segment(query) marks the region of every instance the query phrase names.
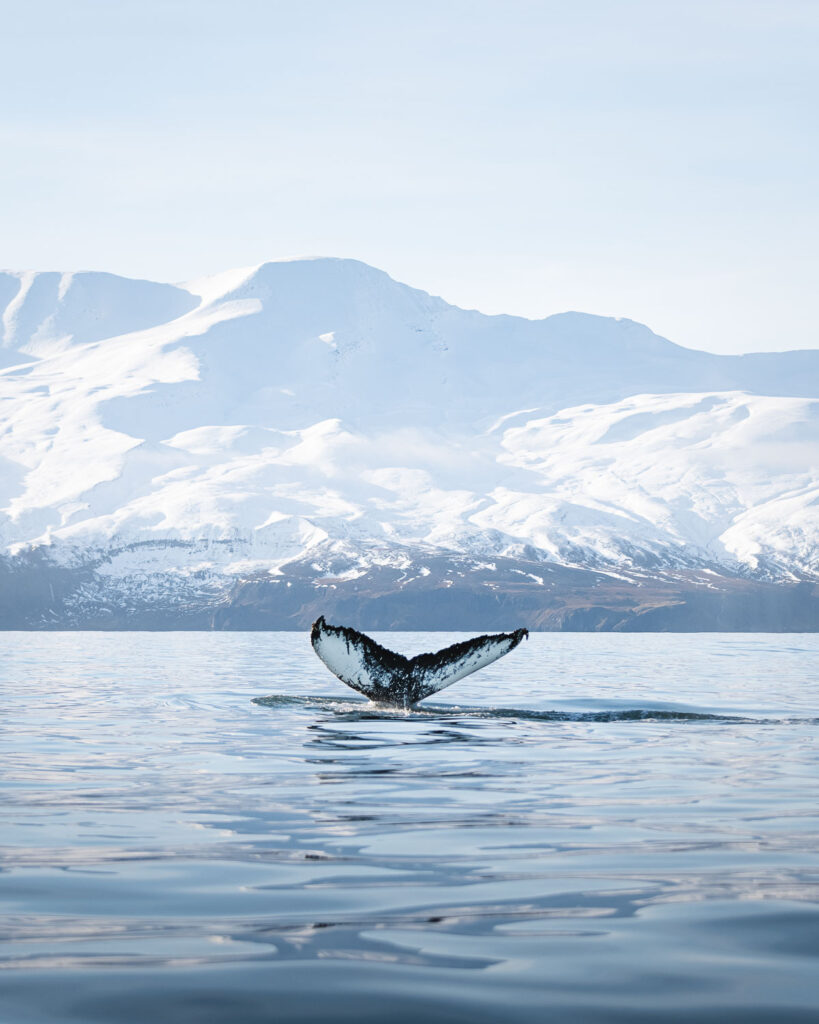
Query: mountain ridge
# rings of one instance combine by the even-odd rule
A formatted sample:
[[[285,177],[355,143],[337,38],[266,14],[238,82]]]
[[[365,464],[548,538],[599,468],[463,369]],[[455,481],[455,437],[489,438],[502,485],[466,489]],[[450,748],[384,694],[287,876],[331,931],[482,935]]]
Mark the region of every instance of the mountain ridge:
[[[708,573],[758,586],[810,586],[819,579],[819,350],[723,357],[678,346],[636,322],[568,312],[534,320],[460,309],[358,261],[337,258],[263,263],[175,286],[99,274],[0,274],[0,313],[3,325],[0,377],[0,534],[5,572],[18,581],[75,573],[77,586],[51,607],[45,597],[25,621],[30,624],[99,622],[102,607],[118,622],[145,623],[152,600],[180,623],[184,604],[196,622],[234,621],[216,610],[260,578],[295,583],[321,595],[328,563],[341,558],[347,577],[331,585],[352,595],[389,566],[466,558],[476,594],[490,586],[480,565],[494,558],[634,576],[673,598],[675,572]],[[410,601],[410,586],[397,574],[393,586]],[[442,575],[439,595],[456,584]],[[294,621],[292,609],[270,621]]]

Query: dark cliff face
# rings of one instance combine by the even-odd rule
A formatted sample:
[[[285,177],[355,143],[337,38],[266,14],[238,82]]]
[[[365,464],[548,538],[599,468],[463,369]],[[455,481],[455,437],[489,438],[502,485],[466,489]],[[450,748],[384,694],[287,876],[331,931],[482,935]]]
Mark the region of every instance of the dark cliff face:
[[[193,590],[181,595],[155,587],[141,594],[111,591],[110,581],[95,575],[93,568],[71,569],[57,566],[36,553],[21,561],[0,560],[0,629],[288,630],[308,630],[319,615],[361,630],[448,630],[486,633],[526,629],[552,631],[626,631],[819,632],[819,584],[807,581],[788,584],[694,572],[621,573],[617,578],[599,571],[526,560],[497,558],[490,565],[462,556],[423,557],[424,572],[380,566],[353,580],[319,573],[307,561],[286,566],[282,575],[242,579],[223,591]]]

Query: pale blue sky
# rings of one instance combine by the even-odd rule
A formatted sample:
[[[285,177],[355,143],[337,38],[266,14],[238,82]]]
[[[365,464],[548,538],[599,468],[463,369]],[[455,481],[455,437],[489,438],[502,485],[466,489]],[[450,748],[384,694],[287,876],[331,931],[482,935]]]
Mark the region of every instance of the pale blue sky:
[[[13,269],[97,269],[174,281],[269,259],[303,254],[357,257],[460,305],[536,317],[571,309],[636,318],[681,344],[725,352],[819,346],[816,314],[819,156],[819,2],[565,0],[530,2],[257,0],[31,0],[0,5],[0,265]]]

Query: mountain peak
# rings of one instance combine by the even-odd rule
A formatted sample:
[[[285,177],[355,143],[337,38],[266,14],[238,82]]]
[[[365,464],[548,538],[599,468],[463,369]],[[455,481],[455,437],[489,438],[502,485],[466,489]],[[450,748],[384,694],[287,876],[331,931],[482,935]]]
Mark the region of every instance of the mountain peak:
[[[135,588],[189,606],[227,592],[239,578],[297,564],[312,588],[335,572],[333,587],[368,572],[376,582],[382,566],[417,566],[420,579],[436,565],[456,575],[438,582],[442,591],[465,575],[459,560],[471,559],[484,575],[475,587],[492,589],[487,567],[516,551],[535,566],[508,565],[511,588],[518,575],[543,580],[538,561],[624,573],[717,571],[817,578],[815,497],[818,403],[788,396],[818,397],[819,352],[777,353],[762,357],[720,357],[679,348],[636,322],[569,312],[538,321],[464,311],[358,261],[326,258],[265,262],[174,287],[98,273],[0,275],[5,355],[17,365],[0,372],[0,435],[3,439],[0,537],[14,570],[27,551],[75,579],[78,603],[92,593],[134,596]]]
[[[2,319],[2,353],[6,366],[17,361],[16,353],[39,358],[62,351],[72,345],[88,343],[156,326],[177,318],[195,307],[196,299],[185,290],[172,285],[123,277],[105,272],[81,271],[77,272],[5,272],[0,275],[0,315]]]

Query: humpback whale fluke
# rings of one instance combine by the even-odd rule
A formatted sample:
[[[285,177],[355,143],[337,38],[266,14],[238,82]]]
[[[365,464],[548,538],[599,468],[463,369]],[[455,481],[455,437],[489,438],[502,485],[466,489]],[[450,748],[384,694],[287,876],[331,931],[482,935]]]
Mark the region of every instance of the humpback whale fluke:
[[[321,615],[314,623],[311,632],[311,643],[319,658],[342,682],[378,703],[390,704],[406,708],[493,662],[515,648],[529,633],[524,627],[511,633],[486,635],[458,643],[435,653],[422,654],[410,659],[383,647],[369,637],[351,628],[329,625]]]

